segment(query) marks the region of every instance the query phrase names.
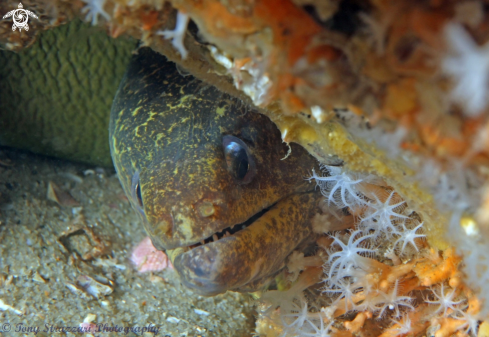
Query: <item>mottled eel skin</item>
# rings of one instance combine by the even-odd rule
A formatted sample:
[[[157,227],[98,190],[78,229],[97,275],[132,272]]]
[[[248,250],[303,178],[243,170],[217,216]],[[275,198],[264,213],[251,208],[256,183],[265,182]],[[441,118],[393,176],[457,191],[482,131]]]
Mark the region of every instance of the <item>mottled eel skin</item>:
[[[311,237],[310,219],[317,205],[318,195],[313,185],[304,179],[318,163],[299,145],[291,144],[291,155],[286,158],[289,148],[282,142],[279,130],[268,118],[214,88],[190,76],[183,77],[165,57],[143,47],[133,58],[119,88],[112,107],[109,132],[112,157],[122,185],[133,206],[140,214],[145,227],[156,247],[167,252],[185,285],[204,295],[214,295],[228,290],[251,291],[260,287],[283,267],[286,257],[296,248],[306,244]]]

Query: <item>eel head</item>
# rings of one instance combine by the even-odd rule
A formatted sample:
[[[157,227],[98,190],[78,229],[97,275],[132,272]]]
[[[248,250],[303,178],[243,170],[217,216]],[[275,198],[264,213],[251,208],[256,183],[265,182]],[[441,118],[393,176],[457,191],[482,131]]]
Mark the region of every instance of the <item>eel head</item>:
[[[252,290],[283,267],[287,256],[311,236],[309,220],[316,206],[318,197],[313,185],[304,179],[317,164],[316,160],[297,144],[284,144],[278,129],[268,118],[233,98],[190,76],[182,77],[174,65],[158,54],[143,47],[133,59],[119,89],[112,108],[110,128],[112,156],[122,184],[133,206],[140,214],[146,229],[157,249],[166,250],[185,285],[202,294],[211,295],[230,290]]]

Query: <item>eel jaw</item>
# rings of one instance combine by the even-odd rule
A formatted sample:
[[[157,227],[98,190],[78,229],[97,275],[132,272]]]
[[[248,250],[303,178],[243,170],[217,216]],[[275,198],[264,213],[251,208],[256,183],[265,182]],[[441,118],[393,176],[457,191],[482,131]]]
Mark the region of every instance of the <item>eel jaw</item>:
[[[209,296],[240,288],[250,283],[266,277],[276,272],[284,266],[286,257],[300,244],[309,237],[312,232],[309,220],[314,213],[319,198],[317,193],[304,193],[293,195],[281,200],[267,211],[261,212],[260,217],[254,216],[250,225],[232,235],[224,237],[216,241],[196,246],[192,249],[188,247],[182,247],[167,251],[175,268],[180,275],[184,284],[199,294]]]

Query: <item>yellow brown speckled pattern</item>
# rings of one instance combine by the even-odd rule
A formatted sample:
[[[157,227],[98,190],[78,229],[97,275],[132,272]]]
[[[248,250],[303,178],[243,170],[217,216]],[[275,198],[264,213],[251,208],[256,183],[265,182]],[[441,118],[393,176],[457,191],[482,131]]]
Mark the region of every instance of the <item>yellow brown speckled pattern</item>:
[[[291,144],[291,155],[287,157],[290,148],[283,143],[278,129],[266,116],[253,112],[251,108],[190,76],[183,77],[175,67],[162,56],[144,47],[133,59],[116,95],[111,113],[110,140],[113,159],[122,184],[134,208],[140,211],[145,227],[157,248],[166,250],[177,249],[169,254],[187,285],[204,294],[213,294],[236,288],[276,272],[283,264],[284,259],[303,239],[310,230],[302,228],[308,225],[308,216],[315,204],[316,197],[305,195],[294,201],[284,199],[289,196],[314,190],[314,186],[304,179],[318,162],[299,146]],[[238,183],[228,171],[222,147],[222,137],[229,134],[240,139],[247,145],[256,165],[256,176],[247,184]],[[233,235],[234,239],[198,247],[179,258],[177,253],[184,253],[193,245],[228,227],[244,222],[254,215],[272,205],[276,205],[261,218],[248,228]],[[204,282],[196,277],[197,269],[189,270],[193,264],[229,254],[235,254],[230,263],[218,266]],[[139,206],[134,190],[134,175],[138,175],[143,207]],[[267,256],[268,262],[252,270],[260,255]],[[274,247],[267,241],[276,239],[280,242],[281,248]],[[269,212],[281,214],[278,220],[268,217]],[[203,216],[200,210],[205,211],[212,207],[212,215]],[[193,263],[185,260],[192,255]],[[275,233],[271,236],[260,231]],[[254,230],[261,223],[263,228]]]

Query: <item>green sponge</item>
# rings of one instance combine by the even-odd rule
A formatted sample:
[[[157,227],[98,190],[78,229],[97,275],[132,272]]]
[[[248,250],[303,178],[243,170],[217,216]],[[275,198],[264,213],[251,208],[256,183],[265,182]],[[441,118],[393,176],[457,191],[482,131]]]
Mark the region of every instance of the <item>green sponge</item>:
[[[136,40],[125,37],[114,39],[108,37],[106,33],[79,20],[75,20],[68,24],[42,33],[34,45],[18,53],[0,50],[0,121],[0,145],[8,146],[32,151],[38,153],[107,167],[112,165],[108,143],[108,127],[111,104],[131,56],[131,52],[137,47]]]

